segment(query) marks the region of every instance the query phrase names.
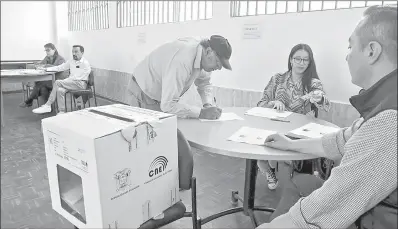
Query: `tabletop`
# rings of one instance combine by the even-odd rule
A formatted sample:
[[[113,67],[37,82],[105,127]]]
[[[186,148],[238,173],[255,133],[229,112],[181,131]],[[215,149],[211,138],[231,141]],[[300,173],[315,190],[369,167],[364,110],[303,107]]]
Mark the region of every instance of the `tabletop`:
[[[47,72],[43,70],[29,69],[8,69],[6,70],[1,70],[1,77],[3,78],[8,77],[23,76],[36,75],[34,76],[41,75],[50,75],[55,73],[53,72]]]
[[[276,131],[280,133],[286,133],[311,122],[321,124],[327,126],[338,127],[326,121],[302,114],[293,113],[286,118],[289,122],[285,122],[273,121],[269,119],[260,117],[246,115],[243,113],[252,108],[244,107],[234,107],[232,108],[223,108],[223,112],[233,112],[245,120],[224,121],[204,122],[197,119],[178,119],[178,128],[184,135],[192,147],[212,153],[228,156],[247,159],[262,160],[302,160],[316,158],[316,156],[290,151],[285,151],[274,149],[268,147],[235,142],[226,140],[241,128],[245,126],[255,128]]]

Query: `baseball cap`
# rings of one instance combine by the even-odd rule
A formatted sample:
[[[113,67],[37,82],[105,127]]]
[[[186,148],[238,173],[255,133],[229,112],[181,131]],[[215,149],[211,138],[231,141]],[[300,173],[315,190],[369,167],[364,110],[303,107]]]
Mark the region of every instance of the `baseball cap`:
[[[215,51],[218,57],[219,57],[223,67],[229,70],[232,70],[229,60],[231,56],[232,52],[232,50],[231,46],[228,41],[228,40],[223,37],[219,35],[212,35],[209,40],[210,46],[211,47],[213,51]]]

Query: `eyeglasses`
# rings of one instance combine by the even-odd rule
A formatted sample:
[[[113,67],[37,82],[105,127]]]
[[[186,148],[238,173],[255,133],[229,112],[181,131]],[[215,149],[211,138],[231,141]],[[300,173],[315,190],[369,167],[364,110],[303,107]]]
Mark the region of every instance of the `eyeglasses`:
[[[48,49],[45,49],[45,52],[50,52],[52,50]]]
[[[308,59],[304,59],[300,57],[294,57],[293,59],[295,63],[300,64],[302,62],[305,64],[307,64],[311,61]]]

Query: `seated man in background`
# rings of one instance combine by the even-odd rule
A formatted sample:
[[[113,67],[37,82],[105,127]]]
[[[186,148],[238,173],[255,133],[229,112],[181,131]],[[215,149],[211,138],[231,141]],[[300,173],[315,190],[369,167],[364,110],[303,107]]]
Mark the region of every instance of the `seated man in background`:
[[[131,106],[135,106],[143,108],[175,114],[179,117],[186,118],[217,119],[221,116],[221,109],[213,105],[214,100],[210,78],[210,72],[224,68],[231,70],[229,59],[231,57],[232,49],[227,39],[221,36],[214,35],[207,39],[199,40],[192,38],[185,38],[164,44],[153,51],[143,60],[136,67],[127,89],[127,97]],[[193,160],[191,152],[183,152],[179,148],[180,188],[185,189],[189,188]],[[181,103],[179,101],[182,95],[190,88],[193,83],[197,86],[198,93],[201,97],[203,104],[203,108]],[[186,140],[180,131],[178,131],[178,142],[186,142]]]
[[[270,222],[259,226],[261,228],[373,228],[382,229],[397,228],[398,203],[397,198],[397,8],[373,6],[365,10],[364,15],[349,39],[349,52],[346,58],[349,68],[353,83],[363,89],[360,94],[350,97],[350,103],[360,112],[361,118],[355,121],[352,126],[316,139],[292,140],[281,134],[276,134],[268,137],[265,142],[266,146],[279,149],[296,151],[340,161],[339,165],[332,169],[330,177],[324,182],[317,177],[306,174],[297,174],[292,178],[293,183],[290,187],[285,187],[280,202],[271,218],[277,217]]]
[[[69,90],[86,89],[89,75],[91,71],[90,63],[83,57],[84,51],[84,47],[80,45],[74,45],[72,51],[73,56],[73,60],[70,60],[63,64],[57,66],[46,68],[46,71],[63,71],[70,70],[70,74],[69,77],[63,80],[56,80],[53,86],[53,89],[46,104],[45,104],[40,107],[33,110],[33,112],[38,114],[47,113],[51,112],[51,105],[58,97],[58,105],[59,113],[65,113],[65,105],[64,100],[66,91]]]
[[[50,80],[48,81],[38,81],[34,83],[34,86],[28,98],[18,106],[23,107],[31,107],[34,99],[38,99],[39,96],[42,96],[45,102],[47,102],[50,93],[52,89],[52,81]],[[59,54],[54,44],[50,43],[44,45],[46,56],[41,62],[37,63],[37,65],[44,65],[44,67],[47,67],[58,66],[64,63],[65,63],[65,59],[60,55]],[[58,79],[64,79],[68,76],[68,72],[60,72],[55,75],[57,80]]]

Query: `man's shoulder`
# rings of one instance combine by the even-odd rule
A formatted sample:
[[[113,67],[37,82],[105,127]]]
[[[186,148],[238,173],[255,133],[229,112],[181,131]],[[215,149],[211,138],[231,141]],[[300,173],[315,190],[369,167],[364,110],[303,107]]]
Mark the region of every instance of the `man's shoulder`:
[[[84,57],[82,57],[82,61],[83,63],[88,65],[89,67],[90,65],[90,64],[88,60]]]
[[[391,126],[397,126],[397,110],[395,109],[384,109],[386,110],[381,110],[376,113],[372,116],[367,119],[366,118],[362,118],[363,121],[362,121],[360,125],[361,127],[366,124],[368,127],[373,128],[387,128]]]

